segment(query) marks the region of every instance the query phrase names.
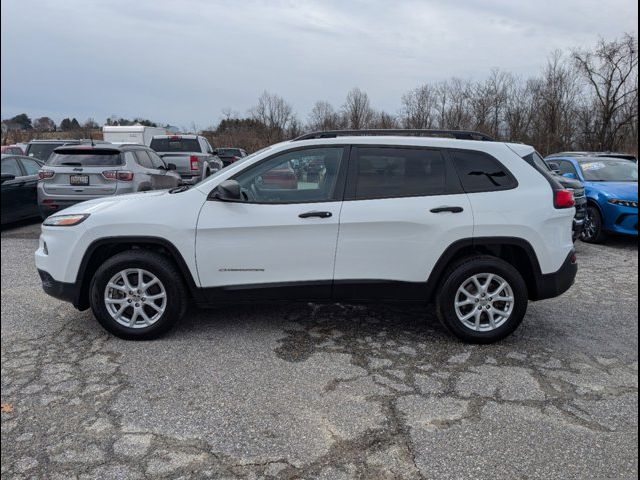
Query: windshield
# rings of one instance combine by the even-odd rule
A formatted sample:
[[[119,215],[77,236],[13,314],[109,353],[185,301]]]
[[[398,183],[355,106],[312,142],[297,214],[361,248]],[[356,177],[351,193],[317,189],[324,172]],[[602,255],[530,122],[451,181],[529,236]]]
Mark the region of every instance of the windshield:
[[[586,181],[595,182],[638,182],[638,164],[625,160],[603,159],[584,161],[579,162],[582,171]]]
[[[30,144],[27,148],[27,155],[41,160],[46,162],[52,154],[53,150],[61,145],[61,143],[36,143]]]
[[[115,153],[111,151],[98,152],[89,153],[84,152],[72,153],[54,153],[47,162],[46,165],[51,166],[80,166],[84,167],[91,166],[120,166],[124,164],[119,153]]]
[[[150,147],[157,152],[200,152],[201,150],[200,145],[197,139],[193,139],[177,137],[178,138],[153,138],[150,144]]]

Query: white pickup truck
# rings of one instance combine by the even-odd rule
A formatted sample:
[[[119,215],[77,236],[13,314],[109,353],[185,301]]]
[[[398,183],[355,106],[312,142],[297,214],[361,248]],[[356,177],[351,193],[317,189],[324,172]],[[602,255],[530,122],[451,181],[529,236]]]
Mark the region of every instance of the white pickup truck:
[[[153,137],[150,143],[150,147],[167,163],[172,163],[176,165],[176,171],[181,177],[184,184],[194,184],[223,168],[223,162],[217,155],[213,148],[205,137],[198,135],[158,135]]]

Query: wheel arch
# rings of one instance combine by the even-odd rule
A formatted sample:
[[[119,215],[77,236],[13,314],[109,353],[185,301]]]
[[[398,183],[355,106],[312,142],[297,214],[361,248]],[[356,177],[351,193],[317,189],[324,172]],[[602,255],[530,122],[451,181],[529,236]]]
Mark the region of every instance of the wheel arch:
[[[511,264],[521,273],[527,287],[529,299],[536,300],[539,296],[542,274],[538,258],[532,245],[526,240],[515,237],[482,237],[476,238],[463,239],[455,242],[446,249],[434,267],[427,281],[427,293],[428,301],[434,300],[438,286],[442,284],[444,274],[452,264],[464,258],[481,254],[497,257]]]
[[[77,298],[74,304],[79,310],[86,310],[89,306],[89,291],[91,279],[101,264],[107,259],[123,251],[139,249],[152,250],[163,254],[169,257],[177,267],[180,273],[188,292],[192,294],[197,288],[194,278],[182,255],[172,243],[165,239],[157,237],[141,236],[127,236],[125,237],[109,237],[97,240],[90,244],[85,253],[81,262],[76,279],[77,292]]]

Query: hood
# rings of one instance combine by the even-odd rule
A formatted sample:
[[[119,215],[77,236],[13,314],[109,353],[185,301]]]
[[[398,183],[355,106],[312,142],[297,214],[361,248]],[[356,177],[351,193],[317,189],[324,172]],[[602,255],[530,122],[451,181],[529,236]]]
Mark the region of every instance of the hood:
[[[638,182],[588,182],[584,185],[592,192],[597,192],[611,198],[615,198],[623,200],[638,201]]]
[[[94,213],[116,205],[120,208],[125,208],[129,206],[140,206],[155,198],[170,195],[167,190],[156,190],[112,196],[90,200],[79,203],[60,211],[60,214]]]

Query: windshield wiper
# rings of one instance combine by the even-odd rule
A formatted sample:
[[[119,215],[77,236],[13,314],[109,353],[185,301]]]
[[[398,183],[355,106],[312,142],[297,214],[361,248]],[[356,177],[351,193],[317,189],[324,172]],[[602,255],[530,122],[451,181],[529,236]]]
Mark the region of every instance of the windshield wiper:
[[[61,162],[60,165],[71,166],[82,166],[82,163],[78,162]]]

